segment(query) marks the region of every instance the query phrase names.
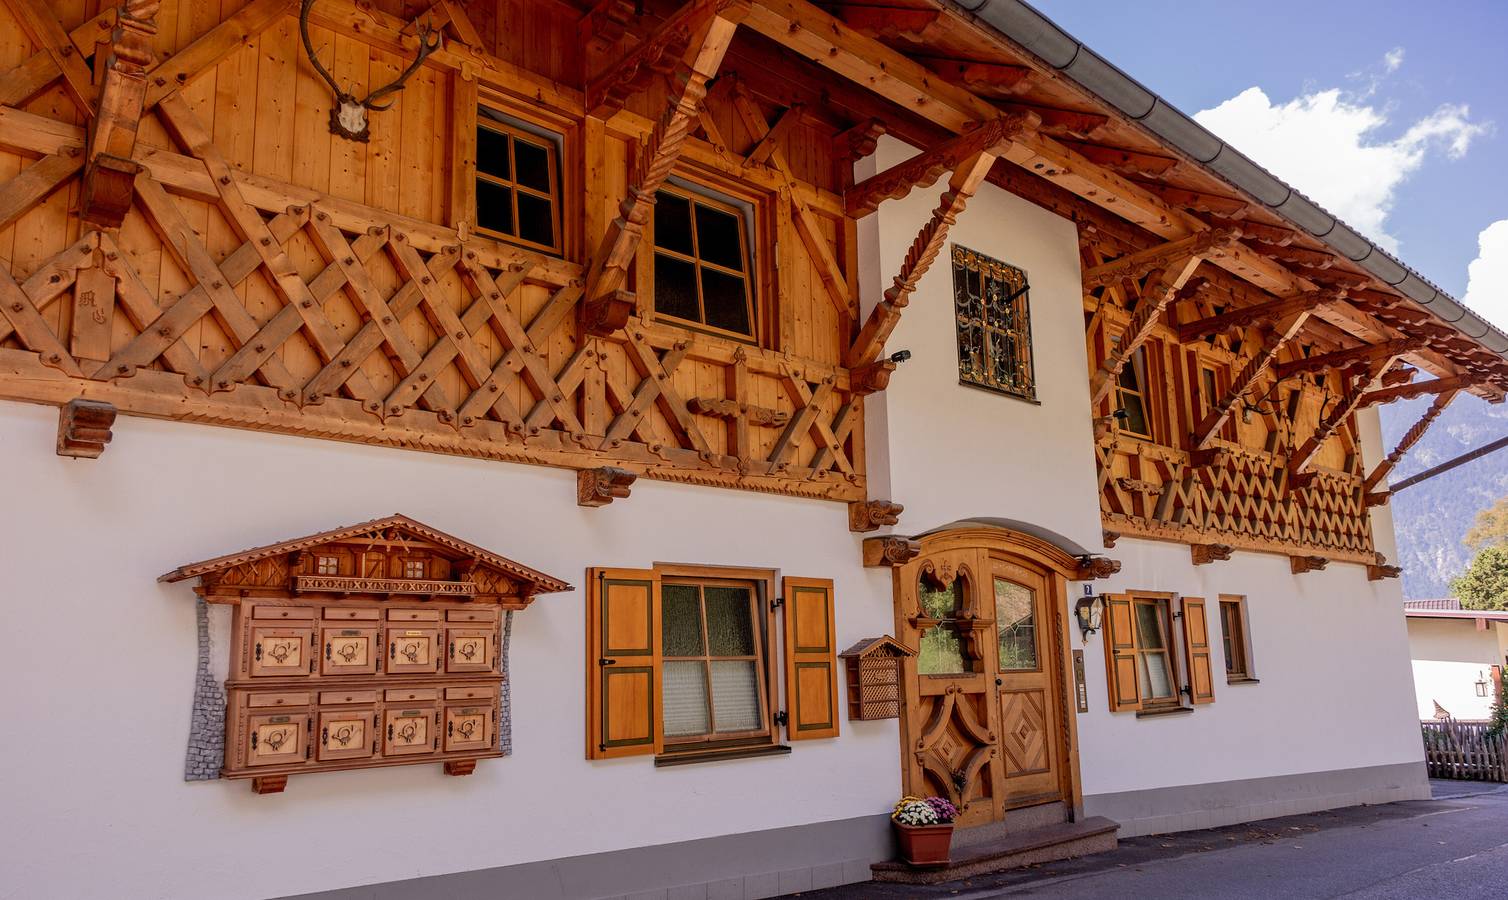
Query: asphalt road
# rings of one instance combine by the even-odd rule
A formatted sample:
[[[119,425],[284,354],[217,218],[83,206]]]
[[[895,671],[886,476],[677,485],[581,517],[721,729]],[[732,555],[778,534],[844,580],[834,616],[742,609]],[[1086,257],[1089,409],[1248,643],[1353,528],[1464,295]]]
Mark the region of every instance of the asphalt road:
[[[1333,811],[1175,835],[1127,839],[1113,853],[927,887],[868,884],[805,893],[801,897],[834,900],[947,897],[956,900],[984,900],[999,897],[1074,898],[1241,900],[1341,898],[1360,900],[1465,900],[1508,899],[1508,786],[1458,782],[1435,782],[1435,799]]]

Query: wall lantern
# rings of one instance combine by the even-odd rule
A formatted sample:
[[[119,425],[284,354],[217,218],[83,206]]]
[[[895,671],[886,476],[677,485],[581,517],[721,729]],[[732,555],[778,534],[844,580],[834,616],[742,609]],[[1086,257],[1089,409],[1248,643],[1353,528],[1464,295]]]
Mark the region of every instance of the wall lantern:
[[[1078,600],[1075,606],[1074,612],[1080,628],[1082,639],[1086,641],[1089,635],[1098,631],[1102,623],[1103,609],[1103,602],[1101,597],[1087,592],[1091,589],[1086,586],[1086,595]]]
[[[1483,673],[1479,669],[1479,677],[1475,684],[1476,692],[1476,696],[1481,697],[1488,697],[1488,684]]]

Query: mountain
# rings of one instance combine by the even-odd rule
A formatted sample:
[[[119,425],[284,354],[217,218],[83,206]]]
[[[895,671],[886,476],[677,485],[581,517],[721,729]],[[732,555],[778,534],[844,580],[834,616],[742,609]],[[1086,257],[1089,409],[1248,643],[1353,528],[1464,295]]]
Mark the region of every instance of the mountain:
[[[1406,599],[1447,597],[1449,581],[1466,569],[1472,554],[1461,542],[1477,513],[1508,493],[1508,448],[1417,484],[1394,496],[1391,501],[1400,559],[1392,561],[1403,567],[1403,588]],[[1391,479],[1394,483],[1508,434],[1508,403],[1493,405],[1464,393],[1453,402],[1406,457]],[[1381,419],[1385,448],[1390,451],[1402,434],[1418,420],[1433,398],[1426,397],[1382,407]]]

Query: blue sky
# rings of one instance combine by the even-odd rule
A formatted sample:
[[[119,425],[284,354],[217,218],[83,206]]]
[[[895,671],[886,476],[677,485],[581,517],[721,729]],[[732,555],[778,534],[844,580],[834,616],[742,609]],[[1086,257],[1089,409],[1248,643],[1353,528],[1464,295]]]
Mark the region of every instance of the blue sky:
[[[1345,213],[1342,202],[1323,197],[1326,191],[1357,196],[1381,189],[1381,203],[1358,199],[1346,219],[1371,237],[1395,240],[1400,258],[1458,298],[1467,294],[1469,265],[1479,256],[1479,235],[1493,223],[1508,219],[1508,57],[1501,46],[1508,35],[1508,2],[1387,2],[1271,0],[1258,4],[1176,2],[1167,0],[1109,3],[1102,0],[1037,0],[1038,8],[1072,34],[1191,115],[1220,106],[1252,88],[1261,89],[1202,122],[1336,212]],[[1508,319],[1508,224],[1493,230],[1470,302],[1494,320]],[[1360,221],[1370,210],[1381,217],[1381,231]],[[1317,153],[1329,156],[1332,171],[1314,163]],[[1336,187],[1348,177],[1357,179],[1355,189]]]

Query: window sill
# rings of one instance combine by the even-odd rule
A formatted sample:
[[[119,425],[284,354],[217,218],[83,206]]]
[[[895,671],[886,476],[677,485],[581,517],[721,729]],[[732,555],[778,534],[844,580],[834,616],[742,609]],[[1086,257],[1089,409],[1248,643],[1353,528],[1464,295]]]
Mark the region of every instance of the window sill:
[[[1227,685],[1260,684],[1260,679],[1250,676],[1227,677]]]
[[[655,757],[654,763],[657,768],[711,762],[790,755],[792,749],[787,745],[775,744],[763,746],[716,750],[685,751],[663,754]]]
[[[1157,718],[1180,715],[1194,712],[1193,707],[1177,706],[1169,706],[1160,708],[1140,710],[1136,712],[1137,719],[1148,718]]]

